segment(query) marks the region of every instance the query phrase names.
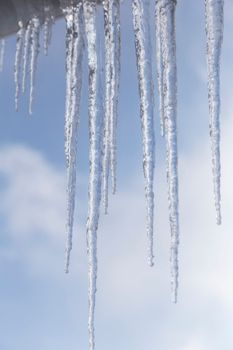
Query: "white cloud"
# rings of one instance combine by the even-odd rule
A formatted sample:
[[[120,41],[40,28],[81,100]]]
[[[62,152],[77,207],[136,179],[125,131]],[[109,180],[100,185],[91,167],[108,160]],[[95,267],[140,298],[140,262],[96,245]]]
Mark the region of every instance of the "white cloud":
[[[189,340],[187,344],[184,344],[186,345],[179,350],[206,350],[206,348],[203,344],[198,341],[200,340],[196,341],[195,339],[193,340]]]
[[[160,199],[156,204],[156,266],[152,270],[147,267],[144,255],[146,251],[145,238],[144,207],[143,193],[138,193],[138,186],[129,190],[127,194],[120,194],[111,211],[115,213],[119,207],[122,215],[112,215],[103,225],[103,232],[108,231],[105,236],[101,233],[100,246],[110,250],[107,255],[101,258],[101,270],[99,278],[99,282],[101,305],[105,305],[117,319],[125,319],[125,323],[135,322],[133,318],[141,317],[145,322],[144,327],[148,328],[148,322],[154,322],[155,329],[150,338],[148,349],[153,348],[152,344],[160,344],[158,349],[219,349],[220,343],[225,344],[224,349],[231,349],[233,345],[233,340],[229,338],[228,329],[233,320],[232,312],[233,308],[233,281],[232,277],[233,265],[232,213],[233,207],[233,198],[232,175],[233,171],[232,154],[232,144],[233,122],[225,119],[222,130],[222,201],[223,223],[219,228],[215,223],[215,211],[213,203],[211,164],[209,140],[203,140],[192,154],[180,156],[180,212],[181,218],[180,263],[180,276],[179,303],[175,306],[171,306],[169,298],[169,268],[168,263],[169,237],[168,233],[166,191],[165,184],[161,177],[165,175],[162,168],[157,175],[157,190],[156,197]],[[165,333],[169,334],[170,339],[164,344]],[[131,316],[122,315],[122,310],[126,310]],[[195,333],[195,343],[189,339],[194,339]]]
[[[181,225],[179,303],[175,307],[170,301],[169,264],[169,233],[165,177],[165,170],[162,168],[157,171],[156,188],[156,235],[155,239],[156,259],[156,266],[152,269],[146,265],[145,209],[142,179],[132,181],[131,187],[120,191],[111,201],[109,215],[101,219],[98,244],[99,268],[97,303],[97,329],[99,329],[99,339],[105,339],[104,333],[110,331],[112,326],[121,328],[123,323],[128,335],[134,333],[135,350],[140,349],[147,344],[147,349],[153,349],[155,344],[161,350],[193,350],[217,350],[223,338],[227,338],[226,330],[233,321],[232,310],[233,282],[232,278],[233,254],[232,226],[233,190],[231,183],[232,166],[231,157],[233,123],[228,121],[223,128],[222,154],[223,170],[223,226],[218,228],[215,224],[211,177],[209,143],[199,145],[193,154],[180,156],[180,203]],[[62,274],[65,213],[65,181],[64,172],[55,168],[38,153],[25,147],[16,145],[0,150],[0,175],[5,184],[1,188],[2,200],[0,206],[7,233],[11,238],[12,249],[20,250],[15,258],[9,245],[2,250],[1,259],[23,260],[32,274],[49,275],[50,283],[55,279],[59,282],[61,290],[65,288]],[[85,226],[81,224],[78,231],[78,248],[74,247],[72,271],[77,265],[82,284],[86,287]],[[233,341],[229,341],[224,349],[230,349]],[[120,345],[116,342],[111,348],[115,350]],[[77,286],[84,294],[80,281]],[[82,198],[82,207],[87,207]],[[40,242],[40,234],[43,238]]]
[[[14,146],[0,150],[0,170],[4,183],[4,187],[2,190],[2,199],[0,207],[2,214],[6,218],[9,231],[10,234],[21,235],[31,234],[33,232],[37,232],[49,234],[56,236],[61,235],[62,229],[64,225],[65,211],[65,178],[63,172],[57,170],[51,165],[37,152],[22,146]]]
[[[65,171],[57,168],[51,164],[38,152],[22,145],[13,145],[0,149],[0,194],[1,200],[0,205],[0,209],[2,220],[2,229],[4,233],[6,244],[2,244],[0,250],[0,256],[6,264],[12,261],[16,263],[22,262],[26,269],[32,274],[38,273],[53,276],[53,278],[61,279],[61,275],[63,271],[65,244],[66,239],[65,234],[66,210],[66,186]],[[83,210],[81,206],[79,209],[79,217],[82,218]],[[78,229],[77,223],[74,228],[74,237]],[[82,184],[82,177],[78,182]],[[83,266],[82,262],[79,266],[79,268]]]

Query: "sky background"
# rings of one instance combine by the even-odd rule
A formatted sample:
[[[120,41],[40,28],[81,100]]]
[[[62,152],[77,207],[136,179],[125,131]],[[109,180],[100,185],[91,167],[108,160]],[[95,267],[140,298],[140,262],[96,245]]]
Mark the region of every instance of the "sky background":
[[[122,4],[122,66],[118,132],[118,193],[110,199],[109,215],[104,216],[102,211],[98,234],[98,270],[96,316],[96,349],[107,350],[153,350],[233,350],[232,324],[233,320],[233,249],[232,226],[233,198],[232,176],[233,124],[232,114],[233,48],[232,42],[233,20],[233,2],[225,0],[225,24],[221,74],[222,96],[222,204],[223,222],[220,228],[216,226],[212,189],[210,147],[208,125],[208,103],[207,98],[204,13],[204,1],[179,0],[177,7],[178,118],[179,173],[180,177],[180,246],[179,253],[180,269],[178,305],[171,304],[169,262],[169,229],[168,220],[164,141],[159,134],[158,96],[155,90],[156,171],[155,175],[155,265],[152,269],[147,266],[144,191],[138,93],[132,28],[131,1],[125,0]],[[0,76],[0,292],[0,350],[61,350],[88,349],[87,318],[87,267],[85,227],[87,210],[88,159],[87,76],[85,68],[81,120],[78,143],[78,179],[74,239],[70,275],[64,275],[65,220],[66,216],[64,138],[65,75],[65,23],[61,20],[54,26],[52,42],[48,58],[40,53],[37,73],[36,92],[33,117],[28,117],[28,94],[20,98],[20,112],[14,113],[14,94],[13,67],[15,51],[15,37],[7,39],[4,71]]]

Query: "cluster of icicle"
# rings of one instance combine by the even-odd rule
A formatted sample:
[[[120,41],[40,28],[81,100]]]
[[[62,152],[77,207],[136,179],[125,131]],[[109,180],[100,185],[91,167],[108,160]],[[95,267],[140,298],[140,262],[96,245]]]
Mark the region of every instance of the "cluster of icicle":
[[[41,23],[40,18],[36,15],[31,18],[26,24],[21,20],[19,20],[18,25],[19,29],[17,33],[16,51],[15,58],[14,70],[15,90],[15,108],[18,112],[19,104],[19,97],[21,92],[25,94],[26,86],[27,75],[29,75],[29,80],[30,84],[29,91],[29,114],[32,114],[32,110],[34,97],[35,81],[35,77],[40,46],[40,33],[42,26],[44,31],[44,52],[46,56],[48,53],[48,48],[51,41],[52,29],[52,25],[54,21],[53,15],[49,5],[45,4],[44,12],[45,14],[44,23]]]
[[[87,54],[89,74],[89,156],[90,164],[87,230],[87,242],[89,285],[89,317],[88,321],[89,337],[89,348],[94,350],[94,317],[97,270],[97,233],[101,199],[102,197],[105,212],[107,214],[109,173],[111,173],[112,192],[115,193],[116,187],[116,134],[118,98],[120,71],[120,4],[118,0],[108,1],[103,1],[105,44],[105,102],[103,107],[102,73],[100,43],[98,28],[98,14],[96,1],[85,0],[81,2],[62,1],[62,7],[66,22],[67,33],[66,40],[66,69],[67,73],[66,94],[65,133],[65,152],[67,164],[67,242],[65,271],[69,270],[70,253],[72,248],[72,236],[74,216],[76,175],[76,161],[77,129],[79,122],[81,89],[82,85],[82,76],[81,78],[84,43],[87,49]]]
[[[108,198],[109,176],[111,180],[112,194],[116,192],[116,135],[120,72],[120,0],[103,0],[100,5],[96,0],[60,0],[61,7],[66,23],[66,99],[65,122],[65,152],[67,168],[67,239],[65,271],[69,272],[70,255],[72,247],[72,235],[74,218],[76,175],[77,133],[80,116],[80,107],[82,84],[82,68],[85,48],[87,52],[89,76],[89,153],[90,166],[87,230],[87,242],[89,285],[89,318],[88,322],[90,350],[94,350],[95,343],[94,334],[94,317],[97,271],[97,233],[101,200],[106,214],[108,209]],[[177,302],[178,276],[178,255],[179,233],[177,141],[177,86],[175,16],[177,0],[155,0],[156,53],[159,100],[161,123],[161,134],[165,137],[167,171],[169,214],[171,237],[171,281],[173,302]],[[146,222],[148,242],[148,263],[152,267],[154,256],[153,250],[154,222],[154,160],[155,148],[154,125],[154,98],[152,60],[152,41],[150,24],[151,0],[132,0],[132,15],[135,39],[136,59],[140,100],[140,110],[143,152],[143,167],[145,183],[146,211]],[[220,107],[220,85],[219,81],[220,57],[223,33],[223,0],[205,0],[207,47],[208,87],[214,193],[217,223],[221,224],[220,193],[220,129],[219,125]],[[15,63],[15,108],[18,109],[19,93],[25,91],[26,76],[29,72],[30,87],[29,112],[32,113],[36,69],[39,50],[39,36],[42,25],[36,15],[26,24],[20,21],[17,36]],[[47,6],[44,24],[44,50],[47,55],[51,35],[52,16]],[[100,33],[98,27],[100,11],[104,13],[104,46],[105,70],[103,74],[101,63]],[[5,43],[4,39],[0,43],[0,70],[2,70]],[[104,89],[102,85],[103,75],[105,81]]]

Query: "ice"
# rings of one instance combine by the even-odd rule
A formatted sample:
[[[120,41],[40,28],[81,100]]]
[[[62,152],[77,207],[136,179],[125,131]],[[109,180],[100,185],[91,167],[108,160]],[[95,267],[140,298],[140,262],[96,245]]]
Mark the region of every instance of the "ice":
[[[175,24],[175,16],[176,0],[158,0],[156,4],[157,8],[161,15],[160,19],[162,23],[162,38],[163,42],[162,59],[164,63],[164,90],[164,113],[165,131],[167,154],[167,173],[168,189],[169,215],[171,235],[171,275],[172,297],[173,302],[177,303],[178,277],[178,256],[179,234],[178,192],[178,168],[177,145],[177,83],[176,60],[176,47]]]
[[[47,0],[45,0],[44,9],[44,14],[45,18],[43,27],[44,29],[44,53],[47,57],[48,53],[48,49],[50,44],[51,44],[52,34],[52,27],[54,23],[54,20],[52,4]]]
[[[15,56],[14,71],[15,91],[15,110],[18,111],[19,98],[20,90],[20,86],[21,86],[20,82],[20,78],[22,59],[23,47],[24,43],[25,33],[25,29],[22,21],[19,21],[18,26],[19,24],[19,29],[17,33],[16,52]]]
[[[141,123],[143,146],[143,166],[145,182],[146,207],[147,215],[147,225],[148,247],[148,262],[151,267],[153,264],[153,236],[154,214],[154,193],[153,189],[154,173],[154,148],[155,144],[154,135],[153,87],[151,51],[150,15],[149,17],[150,9],[150,0],[133,0],[133,16],[137,64],[140,100]]]
[[[111,109],[112,104],[111,98],[112,78],[111,74],[112,68],[112,61],[111,63],[112,56],[111,54],[113,50],[112,45],[113,41],[111,39],[110,26],[112,23],[112,6],[113,2],[109,0],[103,1],[104,15],[104,21],[105,43],[105,103],[104,129],[104,145],[103,168],[103,199],[104,211],[107,215],[108,205],[108,182],[109,176],[110,154],[110,122],[112,110]]]
[[[37,63],[39,51],[39,44],[40,26],[40,22],[38,17],[33,17],[31,21],[32,28],[31,31],[31,35],[30,56],[30,86],[29,107],[29,114],[32,114],[32,110],[34,97],[35,81],[36,71],[37,67]]]
[[[161,7],[159,2],[157,2],[156,7],[156,48],[157,70],[158,89],[159,95],[159,101],[160,121],[161,135],[164,136],[165,132],[164,127],[165,129],[164,120],[164,72],[163,51],[163,43],[164,43],[162,35],[163,31],[163,25],[161,20],[161,16],[160,9]]]
[[[31,40],[32,26],[32,21],[29,21],[26,28],[25,33],[24,43],[23,54],[23,63],[22,82],[22,91],[24,94],[26,87],[26,79],[29,69],[28,64],[29,66],[29,52]]]
[[[83,40],[83,25],[82,12],[83,12],[81,3],[74,5],[64,1],[62,9],[65,15],[66,23],[66,101],[65,124],[65,151],[67,170],[67,221],[66,225],[67,237],[66,249],[65,270],[67,273],[69,270],[70,256],[72,245],[73,226],[75,205],[76,179],[76,153],[77,131],[79,120],[79,114],[82,79],[82,72]]]
[[[98,60],[97,47],[98,42],[97,37],[96,1],[83,0],[84,8],[85,27],[87,43],[88,62],[89,72],[89,132],[90,144],[89,155],[90,165],[89,188],[88,213],[87,228],[87,242],[88,264],[89,288],[88,296],[89,304],[89,316],[88,320],[89,340],[89,349],[94,350],[95,345],[94,326],[95,297],[96,291],[97,265],[97,234],[101,196],[102,164],[102,128],[101,101],[99,80],[100,68]]]
[[[105,46],[106,79],[105,80],[105,109],[104,132],[104,146],[103,169],[103,201],[105,214],[107,213],[108,205],[108,188],[109,168],[111,169],[112,189],[113,195],[116,191],[116,141],[117,119],[118,100],[120,72],[120,5],[119,0],[103,0],[104,16]]]
[[[72,237],[75,205],[76,173],[77,132],[80,116],[80,105],[82,82],[82,64],[84,44],[83,33],[83,10],[82,3],[78,3],[73,7],[72,12],[73,19],[72,20],[72,30],[68,40],[72,41],[68,45],[71,49],[67,51],[67,68],[69,64],[71,71],[67,72],[70,79],[68,88],[70,89],[68,96],[70,105],[69,114],[66,119],[69,121],[69,131],[66,142],[67,148],[67,229],[67,237],[66,260],[65,272],[68,272],[69,268],[70,254],[72,247]]]
[[[45,19],[44,26],[44,53],[47,57],[48,53],[48,49],[50,44],[51,44],[52,34],[52,28],[54,20],[51,16],[48,15]]]
[[[101,197],[102,193],[105,213],[108,209],[108,182],[111,174],[112,192],[116,192],[116,168],[118,103],[119,95],[121,43],[120,30],[120,0],[60,0],[60,8],[55,11],[56,3],[42,0],[42,10],[35,10],[40,2],[30,8],[31,17],[21,15],[17,17],[25,19],[18,22],[17,40],[14,69],[15,91],[15,106],[18,110],[20,91],[25,92],[27,73],[30,79],[29,111],[31,115],[34,96],[35,81],[39,48],[39,39],[41,24],[44,23],[44,51],[47,56],[51,35],[53,18],[61,15],[61,8],[66,21],[66,96],[65,119],[65,152],[67,171],[67,210],[66,233],[67,234],[65,271],[68,272],[72,245],[76,188],[77,135],[80,116],[84,46],[87,48],[89,96],[88,100],[89,130],[89,176],[87,234],[88,274],[89,287],[88,291],[89,309],[88,325],[89,337],[89,349],[94,350],[95,344],[94,322],[97,279],[97,235]],[[177,90],[175,18],[176,0],[155,0],[156,44],[157,75],[161,133],[165,138],[166,148],[169,218],[171,237],[171,284],[173,301],[177,302],[178,280],[178,259],[179,237],[177,127]],[[154,168],[155,164],[154,113],[154,104],[152,44],[150,29],[152,1],[148,0],[132,0],[133,21],[135,42],[139,92],[140,96],[140,110],[143,152],[143,163],[146,205],[146,222],[148,241],[148,264],[153,266],[154,214]],[[221,224],[220,164],[220,61],[223,32],[223,0],[205,0],[207,47],[208,87],[213,178],[217,223]],[[2,72],[5,40],[0,39],[0,70]],[[105,59],[102,63],[101,32],[104,28]],[[102,81],[105,77],[105,87],[102,86]],[[104,13],[104,23],[101,22]]]
[[[51,2],[47,0],[45,0],[44,10],[44,14],[45,18],[43,27],[44,29],[44,53],[47,57],[48,53],[48,49],[50,44],[51,44],[52,34],[52,27],[54,23],[53,9],[52,6]]]
[[[68,5],[63,8],[64,15],[65,13],[66,27],[66,100],[65,123],[65,152],[67,167],[69,164],[69,144],[71,129],[71,123],[70,119],[71,115],[71,102],[72,98],[71,98],[72,75],[72,71],[73,49],[73,26],[74,22],[73,17],[73,6],[68,6]]]
[[[5,51],[5,39],[1,39],[0,42],[0,74],[3,70],[4,59]]]
[[[111,113],[110,124],[110,129],[109,133],[110,143],[110,161],[111,175],[112,193],[115,194],[116,190],[116,173],[117,161],[116,157],[117,147],[117,142],[116,138],[117,130],[118,96],[119,92],[120,70],[120,52],[121,48],[120,41],[120,0],[112,1],[112,23],[110,23],[110,39],[112,42],[111,46],[112,46],[111,58],[112,66],[112,80],[111,84],[112,86],[111,90],[112,94],[111,103],[111,109],[114,111]]]
[[[217,224],[221,224],[221,200],[220,183],[221,175],[220,152],[220,61],[223,33],[223,12],[224,0],[206,0],[205,3],[206,23],[207,45],[207,55],[208,77],[208,88],[210,124],[211,149],[212,153],[212,167],[214,187],[214,196],[216,212],[216,218]]]

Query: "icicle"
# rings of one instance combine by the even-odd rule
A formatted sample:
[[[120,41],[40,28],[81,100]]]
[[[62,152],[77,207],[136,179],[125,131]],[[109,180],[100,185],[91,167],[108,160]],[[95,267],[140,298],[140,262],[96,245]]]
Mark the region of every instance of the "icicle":
[[[30,52],[31,56],[30,67],[30,87],[29,108],[29,114],[32,114],[32,107],[34,98],[35,78],[36,71],[37,67],[37,62],[39,51],[39,42],[40,26],[40,22],[38,17],[33,17],[31,21],[32,28],[31,31],[31,43]]]
[[[163,57],[162,50],[163,52],[162,44],[163,46],[162,30],[162,26],[160,10],[160,6],[156,6],[156,42],[157,74],[158,85],[159,99],[160,121],[160,125],[161,135],[163,137],[165,133],[164,118],[164,93],[163,89],[164,85],[163,80],[164,82],[164,70]]]
[[[22,90],[23,94],[25,92],[26,84],[26,77],[29,69],[28,68],[29,54],[29,50],[31,38],[32,27],[32,23],[30,20],[29,23],[27,25],[25,33],[24,45],[23,52],[23,63],[22,82]]]
[[[1,39],[0,42],[0,74],[3,70],[4,59],[5,49],[5,39]]]
[[[154,210],[154,194],[153,190],[154,170],[154,133],[153,110],[153,84],[151,60],[151,39],[149,19],[149,8],[150,0],[133,0],[133,16],[137,64],[140,99],[141,122],[143,143],[143,165],[145,181],[145,189],[147,212],[147,225],[148,247],[148,262],[151,267],[153,264],[153,232]]]
[[[110,4],[112,4],[112,0],[103,0],[104,14],[104,21],[105,43],[105,67],[106,65],[105,72],[105,104],[104,127],[104,145],[103,168],[103,199],[104,211],[107,215],[108,205],[108,184],[109,172],[110,150],[110,144],[109,135],[110,131],[111,105],[110,101],[111,97],[111,67],[112,69],[111,60],[111,44],[112,42],[110,36],[110,15],[111,17],[110,8]]]
[[[117,142],[116,138],[117,128],[118,98],[119,92],[120,70],[120,49],[121,51],[120,42],[120,0],[114,0],[112,7],[112,26],[110,27],[110,31],[112,34],[110,37],[112,41],[112,49],[114,50],[112,54],[112,65],[113,63],[112,70],[112,98],[111,100],[113,112],[111,116],[110,123],[110,159],[112,186],[112,193],[115,194],[116,190],[116,170],[117,162],[116,158],[117,146]]]
[[[84,13],[87,42],[88,61],[89,71],[89,119],[90,151],[89,155],[90,159],[89,197],[88,209],[87,232],[87,243],[89,278],[89,317],[88,321],[89,337],[89,349],[93,350],[95,345],[94,334],[94,321],[95,299],[96,289],[97,267],[97,232],[99,216],[99,209],[101,197],[102,161],[101,157],[102,149],[102,120],[100,104],[99,87],[99,66],[97,58],[97,47],[96,0],[84,0]]]
[[[69,5],[65,4],[67,5],[64,5],[63,11],[65,15],[66,25],[66,100],[65,123],[65,153],[67,166],[69,166],[69,144],[71,129],[71,123],[70,119],[71,115],[71,95],[72,77],[72,73],[73,51],[73,27],[74,23],[73,18],[73,4]]]
[[[52,34],[52,30],[53,20],[49,17],[48,16],[45,20],[44,25],[44,53],[47,57],[48,53],[48,49],[51,42]]]
[[[45,13],[44,29],[44,53],[47,57],[48,53],[48,49],[51,42],[52,34],[52,26],[54,22],[54,18],[51,14],[51,9],[50,5],[48,1],[45,1],[44,13]]]
[[[106,79],[105,104],[104,143],[103,174],[103,201],[105,213],[107,213],[108,203],[108,188],[109,166],[109,162],[111,167],[112,189],[112,193],[114,194],[116,190],[116,139],[117,117],[119,86],[120,70],[120,5],[119,0],[103,0],[104,14],[105,44]]]
[[[177,142],[177,99],[177,83],[176,60],[175,21],[175,16],[176,0],[156,0],[156,6],[160,7],[158,10],[161,14],[163,49],[162,56],[163,54],[164,70],[164,110],[165,132],[167,148],[167,169],[168,189],[169,211],[171,234],[171,274],[172,296],[173,301],[177,302],[178,278],[178,256],[179,234],[178,192],[178,175]]]
[[[120,70],[120,5],[119,0],[105,0],[103,3],[104,9],[105,25],[105,45],[106,67],[106,86],[105,115],[104,151],[103,168],[103,200],[105,213],[107,213],[108,201],[108,188],[109,166],[109,162],[111,167],[112,189],[112,193],[114,194],[116,190],[116,140],[117,118]]]
[[[216,212],[216,218],[217,224],[221,224],[221,203],[220,180],[221,176],[220,153],[220,62],[221,50],[223,35],[223,12],[224,0],[205,0],[206,23],[207,45],[207,55],[208,77],[208,89],[209,103],[210,125],[211,146],[212,156],[212,167],[214,187],[214,196]]]
[[[24,42],[25,33],[25,29],[23,26],[23,22],[21,21],[19,21],[18,26],[19,24],[19,29],[17,33],[16,53],[15,56],[14,72],[15,88],[15,110],[18,111],[19,96],[20,90],[20,73],[21,69],[22,53]]]
[[[66,103],[65,126],[65,152],[67,168],[67,222],[66,226],[67,236],[66,251],[65,268],[65,272],[69,273],[70,254],[72,247],[73,219],[74,212],[75,206],[75,196],[76,174],[75,170],[76,160],[76,149],[71,146],[71,140],[76,142],[72,136],[77,136],[72,133],[72,125],[73,127],[73,132],[77,127],[77,121],[76,119],[72,121],[72,114],[74,110],[72,107],[72,89],[73,81],[74,57],[74,42],[75,44],[74,27],[75,23],[74,18],[74,8],[73,3],[63,9],[65,13],[66,25],[67,30],[66,35]],[[71,158],[71,154],[75,156]],[[73,163],[75,159],[75,164]]]
[[[69,122],[70,120],[69,132],[67,142],[67,154],[68,158],[67,169],[67,203],[68,201],[67,210],[67,237],[66,260],[65,272],[69,271],[70,254],[72,247],[72,237],[74,216],[75,202],[76,174],[76,158],[77,136],[77,132],[80,116],[80,104],[82,80],[82,63],[84,43],[83,36],[83,10],[82,3],[80,2],[73,6],[73,26],[71,42],[72,50],[70,53],[73,58],[67,57],[67,61],[71,60],[71,72],[68,73],[71,75],[70,90],[70,109]]]
[[[116,160],[117,144],[116,136],[117,130],[117,124],[118,102],[119,87],[120,73],[120,15],[120,0],[113,0],[112,9],[112,25],[110,22],[110,33],[112,32],[112,35],[110,34],[110,39],[112,43],[112,49],[113,51],[111,55],[112,67],[112,94],[111,102],[113,111],[111,115],[110,124],[110,159],[111,173],[112,193],[115,194],[116,190],[116,174],[117,158]]]

